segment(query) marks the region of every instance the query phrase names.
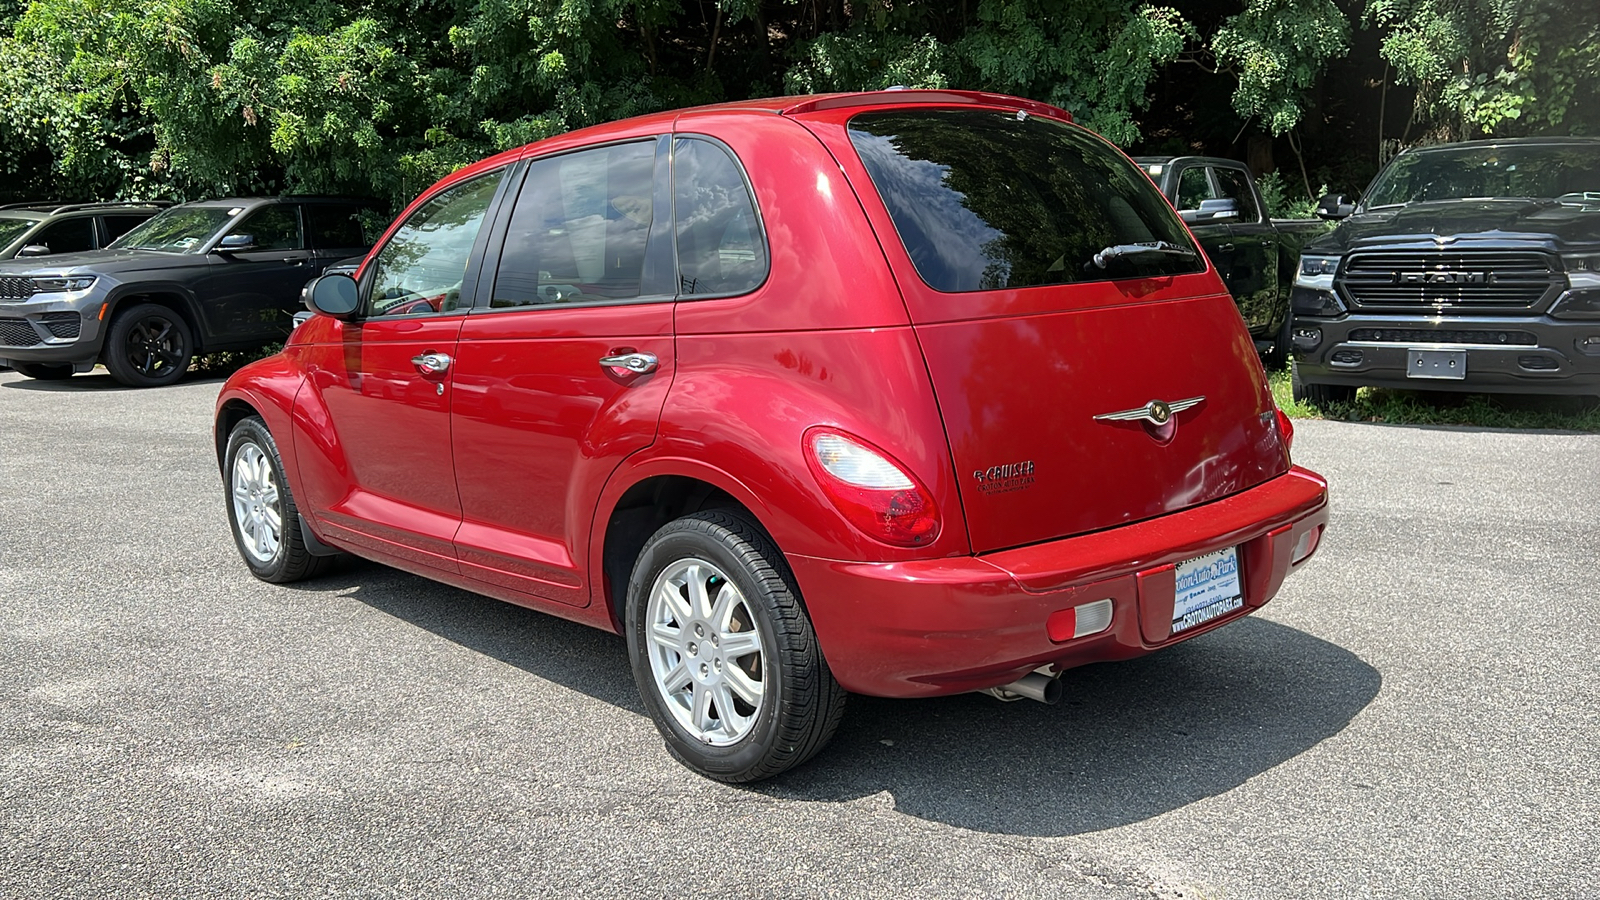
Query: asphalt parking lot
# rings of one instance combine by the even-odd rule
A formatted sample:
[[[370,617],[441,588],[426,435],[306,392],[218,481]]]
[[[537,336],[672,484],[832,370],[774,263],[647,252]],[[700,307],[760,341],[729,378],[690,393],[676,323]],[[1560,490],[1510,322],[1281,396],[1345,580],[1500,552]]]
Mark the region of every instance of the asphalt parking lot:
[[[50,385],[0,371],[0,897],[518,897],[557,894],[640,897],[1568,898],[1592,894],[1600,843],[1600,573],[1600,436],[1298,422],[1297,458],[1333,482],[1333,526],[1318,556],[1261,614],[1147,659],[1069,672],[1061,705],[1005,704],[977,695],[913,702],[854,698],[839,737],[816,761],[782,779],[743,789],[705,781],[669,760],[633,689],[622,639],[359,561],[308,584],[278,588],[250,579],[228,535],[209,427],[217,380],[124,391],[101,372]]]

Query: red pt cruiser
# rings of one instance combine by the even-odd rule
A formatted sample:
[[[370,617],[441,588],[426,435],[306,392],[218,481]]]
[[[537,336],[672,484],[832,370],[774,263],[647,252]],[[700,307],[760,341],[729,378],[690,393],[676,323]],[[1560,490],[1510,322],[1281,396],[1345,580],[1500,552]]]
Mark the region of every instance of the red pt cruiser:
[[[817,753],[837,728],[848,692],[903,698],[976,691],[1053,701],[1061,669],[1140,655],[1223,625],[1263,605],[1316,547],[1327,516],[1326,482],[1290,462],[1291,426],[1275,407],[1249,336],[1224,286],[1166,201],[1126,156],[1049,105],[979,93],[899,91],[753,101],[651,115],[570,133],[490,158],[445,178],[409,206],[370,253],[356,278],[329,274],[307,287],[311,315],[280,354],[239,371],[220,394],[215,430],[234,537],[253,574],[275,583],[310,577],[341,551],[625,635],[641,695],[674,757],[714,779],[749,782],[785,771]]]

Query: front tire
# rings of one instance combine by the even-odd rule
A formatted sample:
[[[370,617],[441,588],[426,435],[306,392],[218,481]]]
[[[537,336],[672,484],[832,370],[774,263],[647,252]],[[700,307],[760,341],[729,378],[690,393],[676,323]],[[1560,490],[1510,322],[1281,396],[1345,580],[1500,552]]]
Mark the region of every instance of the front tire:
[[[250,571],[259,579],[272,583],[288,583],[321,575],[333,562],[334,557],[312,555],[305,545],[299,526],[299,514],[283,472],[281,460],[274,439],[260,418],[252,416],[238,422],[230,433],[224,457],[228,517],[237,548]]]
[[[1293,370],[1291,380],[1292,397],[1295,401],[1307,403],[1326,410],[1332,405],[1352,403],[1355,399],[1357,388],[1346,385],[1337,385],[1302,382],[1297,365]]]
[[[132,387],[168,386],[181,379],[188,368],[193,355],[193,341],[191,329],[179,314],[165,307],[151,303],[143,303],[118,313],[108,331],[104,354],[105,367],[116,381]]]
[[[626,631],[634,675],[643,700],[671,755],[690,768],[720,782],[751,782],[775,776],[808,760],[831,739],[842,717],[846,694],[831,675],[781,553],[750,519],[729,510],[707,510],[683,517],[659,529],[640,552],[628,589]]]
[[[15,371],[31,379],[52,381],[69,379],[74,373],[74,366],[69,364],[21,363],[12,364]]]
[[[1262,357],[1264,368],[1270,371],[1275,371],[1288,366],[1292,344],[1292,330],[1293,318],[1291,313],[1286,313],[1284,322],[1278,331],[1272,345]]]

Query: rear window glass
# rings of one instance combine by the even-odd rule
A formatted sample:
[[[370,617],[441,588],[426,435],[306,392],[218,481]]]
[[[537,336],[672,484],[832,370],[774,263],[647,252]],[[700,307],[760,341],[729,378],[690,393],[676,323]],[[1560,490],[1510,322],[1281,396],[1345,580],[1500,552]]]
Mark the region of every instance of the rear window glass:
[[[937,291],[962,292],[1201,272],[1205,264],[1169,205],[1140,169],[1101,139],[1080,128],[1045,118],[975,110],[917,110],[865,113],[850,119],[849,134],[921,278]],[[1153,246],[1160,241],[1182,250],[1105,253],[1110,247]]]
[[[361,210],[358,206],[307,204],[301,208],[306,218],[306,227],[315,248],[320,250],[335,249],[356,249],[369,246],[361,221]]]

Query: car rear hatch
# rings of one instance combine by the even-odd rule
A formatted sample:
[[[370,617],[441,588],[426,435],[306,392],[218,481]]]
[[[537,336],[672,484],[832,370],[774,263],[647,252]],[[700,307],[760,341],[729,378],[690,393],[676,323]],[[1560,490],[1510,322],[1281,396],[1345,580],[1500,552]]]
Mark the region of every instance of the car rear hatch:
[[[1287,471],[1290,465],[1255,349],[1231,299],[1170,207],[1139,169],[1106,142],[1077,126],[1015,110],[908,108],[866,111],[808,123],[832,147],[872,217],[905,296],[942,412],[974,552],[983,552],[1061,538],[1159,516],[1236,493]]]

